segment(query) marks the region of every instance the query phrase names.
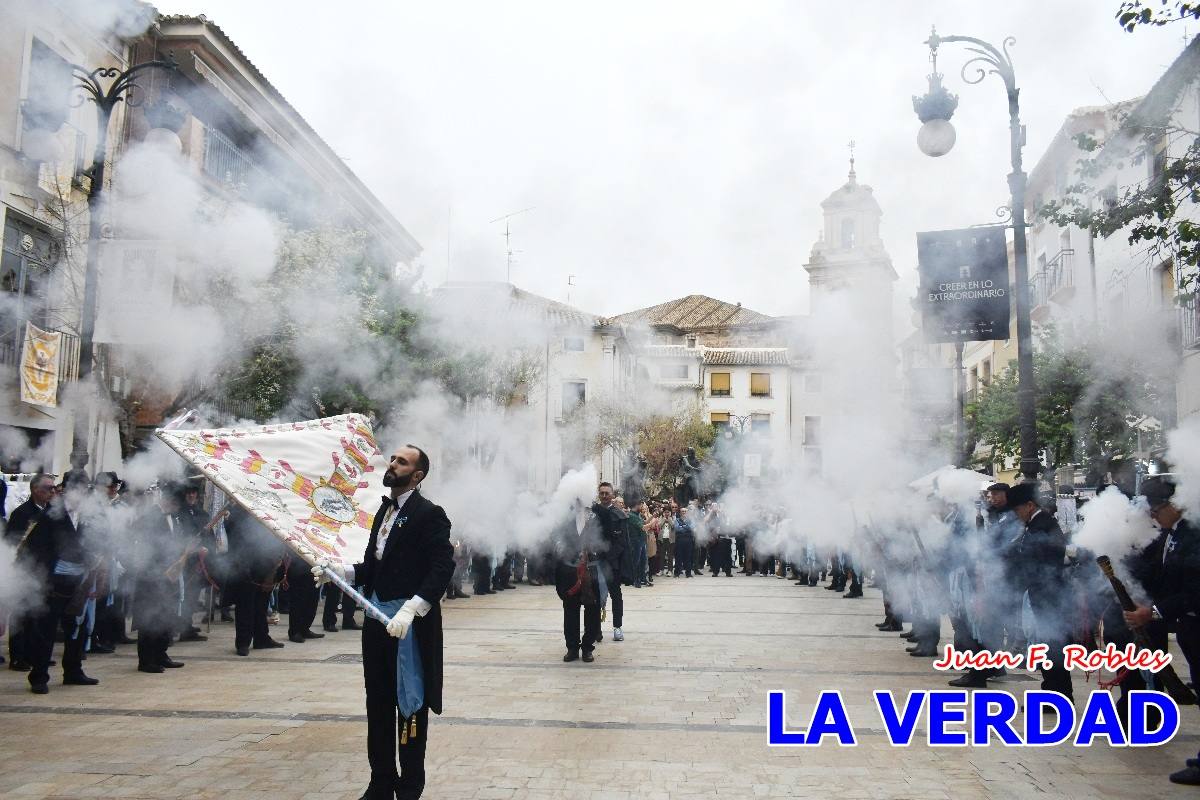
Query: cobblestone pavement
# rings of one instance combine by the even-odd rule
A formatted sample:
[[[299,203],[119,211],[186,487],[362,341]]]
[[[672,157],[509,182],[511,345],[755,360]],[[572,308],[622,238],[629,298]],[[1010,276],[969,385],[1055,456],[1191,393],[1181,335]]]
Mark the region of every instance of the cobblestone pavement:
[[[612,642],[609,622],[594,664],[562,663],[561,608],[551,587],[530,587],[446,603],[446,714],[431,719],[428,798],[734,798],[812,796],[937,800],[983,798],[1194,797],[1195,789],[1170,785],[1165,776],[1197,752],[1197,712],[1185,708],[1182,734],[1165,747],[1141,749],[1051,747],[1039,749],[890,747],[880,730],[870,691],[943,688],[947,677],[905,654],[902,641],[871,626],[882,617],[877,591],[857,601],[774,577],[660,578],[653,588],[626,589],[625,642]],[[232,651],[232,624],[213,625],[210,641],[175,645],[170,652],[188,666],[159,675],[138,674],[132,646],[87,660],[86,670],[103,682],[98,688],[52,685],[48,696],[32,696],[22,674],[0,670],[0,798],[357,798],[366,782],[365,723],[357,634],[348,632],[239,659]],[[766,737],[767,691],[787,689],[793,728],[807,723],[797,715],[824,689],[840,689],[860,735],[859,747],[767,748]],[[1014,679],[1006,687],[1018,691],[1036,684]],[[1093,688],[1076,676],[1076,697]]]

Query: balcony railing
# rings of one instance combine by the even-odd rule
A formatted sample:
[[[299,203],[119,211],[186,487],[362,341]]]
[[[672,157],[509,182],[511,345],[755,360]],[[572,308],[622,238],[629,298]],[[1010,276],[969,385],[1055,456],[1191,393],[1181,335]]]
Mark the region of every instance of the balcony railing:
[[[245,185],[262,171],[256,162],[240,149],[227,137],[214,128],[205,127],[203,170],[216,181],[234,186]]]
[[[1035,309],[1052,301],[1065,299],[1074,288],[1073,249],[1063,249],[1032,278],[1030,284],[1031,307]]]
[[[1179,310],[1180,335],[1182,347],[1186,349],[1200,349],[1200,308],[1196,296],[1192,295],[1182,301]]]
[[[58,375],[59,381],[76,380],[79,374],[80,340],[77,335],[63,331],[58,331],[62,336],[59,354]],[[0,336],[0,366],[19,368],[23,349],[25,328],[23,326],[16,331],[11,331]]]

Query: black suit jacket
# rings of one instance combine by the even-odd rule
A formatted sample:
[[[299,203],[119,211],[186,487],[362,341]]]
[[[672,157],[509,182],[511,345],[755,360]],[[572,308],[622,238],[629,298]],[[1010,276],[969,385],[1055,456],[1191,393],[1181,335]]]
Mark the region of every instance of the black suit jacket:
[[[1165,552],[1169,534],[1164,531],[1134,559],[1131,568],[1135,576],[1150,595],[1165,620],[1174,621],[1188,614],[1200,615],[1200,592],[1197,587],[1200,582],[1200,532],[1185,519],[1181,519],[1171,537],[1171,549]]]
[[[81,537],[66,511],[60,498],[55,498],[44,512],[33,517],[32,528],[21,544],[18,551],[20,558],[45,579],[49,579],[58,560],[62,559],[76,563],[85,563],[87,556]]]
[[[7,522],[5,533],[5,541],[15,547],[21,542],[33,521],[44,513],[44,509],[40,509],[30,498],[14,509]]]
[[[1060,610],[1064,603],[1066,594],[1063,579],[1066,539],[1057,521],[1050,513],[1042,511],[1031,520],[1012,546],[1014,578],[1014,586],[1019,591],[1029,590],[1031,607],[1036,611],[1048,616]]]
[[[382,602],[417,595],[433,606],[427,614],[414,620],[413,631],[416,635],[424,673],[426,705],[436,714],[442,712],[442,636],[440,601],[448,586],[454,569],[453,546],[450,541],[451,524],[442,508],[425,498],[419,491],[414,491],[396,515],[381,560],[375,555],[380,525],[387,514],[390,498],[383,503],[374,518],[364,560],[354,566],[354,584],[364,586],[363,594],[370,598],[373,592]]]

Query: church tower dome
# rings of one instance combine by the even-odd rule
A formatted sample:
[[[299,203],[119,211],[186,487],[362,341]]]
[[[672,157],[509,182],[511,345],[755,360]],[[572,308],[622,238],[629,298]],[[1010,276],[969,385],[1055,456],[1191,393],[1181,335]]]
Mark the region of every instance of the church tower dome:
[[[831,292],[845,291],[854,295],[855,305],[882,322],[887,320],[887,329],[890,333],[892,286],[897,276],[880,235],[882,210],[870,186],[858,182],[855,166],[854,145],[850,142],[850,167],[847,181],[821,203],[824,218],[821,235],[812,248],[808,262],[803,266],[809,275],[811,306],[814,311]]]

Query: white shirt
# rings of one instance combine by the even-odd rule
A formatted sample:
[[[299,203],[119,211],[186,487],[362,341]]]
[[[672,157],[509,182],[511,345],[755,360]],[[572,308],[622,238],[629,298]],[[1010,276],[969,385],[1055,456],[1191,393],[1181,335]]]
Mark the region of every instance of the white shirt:
[[[395,522],[396,516],[412,494],[415,489],[411,489],[395,498],[395,504],[389,508],[379,529],[375,554],[377,559],[381,560],[385,550],[386,544]]]
[[[388,539],[395,523],[396,517],[415,490],[415,488],[407,491],[395,498],[395,503],[390,507],[379,528],[375,553],[377,560],[382,560]],[[414,604],[416,616],[424,617],[433,606],[418,595],[414,595],[411,600]]]

